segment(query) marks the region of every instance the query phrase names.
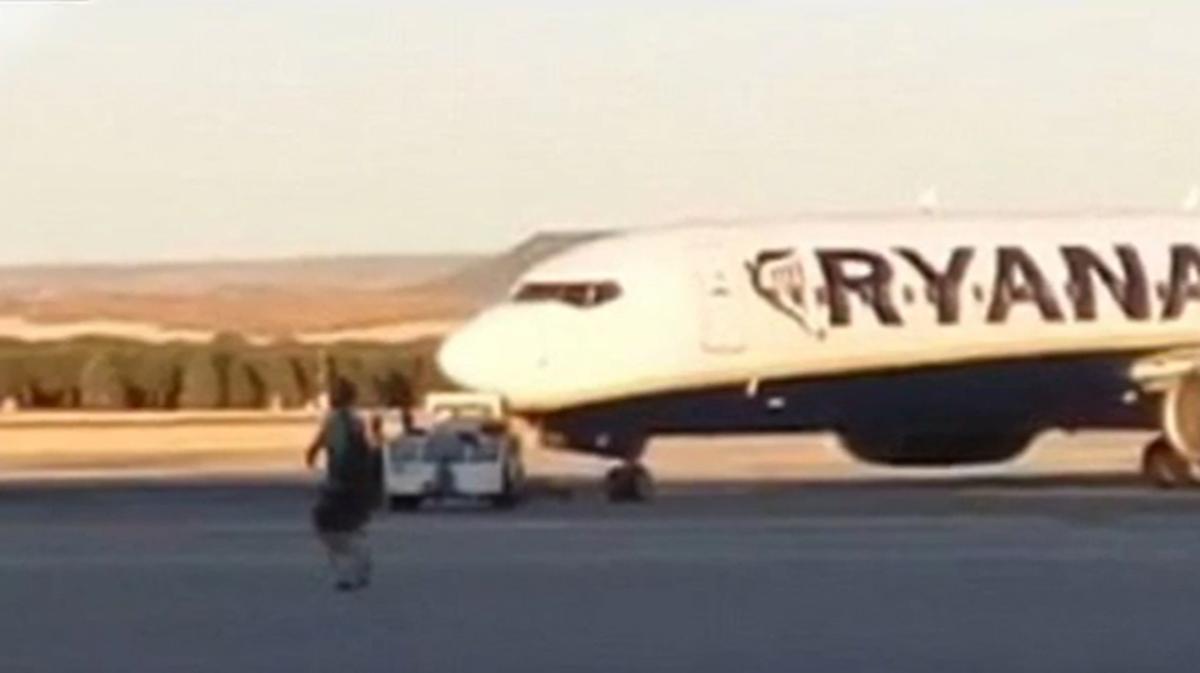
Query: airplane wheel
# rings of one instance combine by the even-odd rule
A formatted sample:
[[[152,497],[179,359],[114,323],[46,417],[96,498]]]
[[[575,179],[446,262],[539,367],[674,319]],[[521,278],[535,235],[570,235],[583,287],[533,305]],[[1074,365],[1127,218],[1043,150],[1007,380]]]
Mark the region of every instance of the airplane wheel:
[[[1159,488],[1166,489],[1193,486],[1198,484],[1189,461],[1178,453],[1164,438],[1158,438],[1144,448],[1142,458],[1142,475],[1153,485]]]
[[[394,512],[411,512],[419,509],[422,501],[422,497],[412,496],[393,496],[388,499],[389,509]]]
[[[652,476],[644,466],[634,463],[616,466],[608,472],[605,479],[605,491],[610,502],[645,502],[653,498],[654,492],[654,484]]]

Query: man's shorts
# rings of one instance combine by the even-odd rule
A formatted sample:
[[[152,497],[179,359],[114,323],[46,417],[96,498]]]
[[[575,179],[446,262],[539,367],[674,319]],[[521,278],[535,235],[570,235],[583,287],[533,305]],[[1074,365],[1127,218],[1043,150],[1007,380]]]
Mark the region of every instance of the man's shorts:
[[[363,490],[322,488],[317,504],[312,509],[313,522],[317,530],[322,533],[331,532],[338,533],[355,532],[366,524],[370,516],[372,494]]]

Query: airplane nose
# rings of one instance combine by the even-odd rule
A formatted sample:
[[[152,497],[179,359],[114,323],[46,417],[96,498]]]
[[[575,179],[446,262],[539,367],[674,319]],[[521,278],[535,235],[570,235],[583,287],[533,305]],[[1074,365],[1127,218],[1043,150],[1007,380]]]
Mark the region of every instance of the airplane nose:
[[[484,314],[451,334],[444,342],[437,355],[438,364],[444,374],[455,383],[468,389],[505,395],[515,393],[516,389],[531,382],[540,364],[540,349],[534,325],[536,320],[509,310],[501,309]]]
[[[469,389],[479,389],[484,387],[480,371],[486,363],[478,328],[470,324],[453,332],[441,345],[437,354],[437,362],[443,374],[456,384]]]

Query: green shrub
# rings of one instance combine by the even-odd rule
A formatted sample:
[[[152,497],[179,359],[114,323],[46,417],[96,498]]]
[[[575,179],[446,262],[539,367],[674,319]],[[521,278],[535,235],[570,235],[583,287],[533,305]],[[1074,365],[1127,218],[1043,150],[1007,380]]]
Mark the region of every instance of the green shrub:
[[[136,350],[127,357],[123,366],[124,375],[129,389],[130,406],[134,408],[173,409],[179,406],[183,383],[183,360],[186,354],[181,348],[174,346],[153,346]]]
[[[231,356],[225,366],[222,379],[222,407],[233,409],[247,409],[262,408],[266,406],[267,402],[264,385],[260,376],[253,366],[241,356]]]
[[[222,407],[222,383],[213,354],[203,347],[194,351],[186,361],[182,369],[181,380],[181,391],[179,397],[179,407],[186,409],[217,409]]]
[[[24,406],[47,408],[70,408],[78,406],[81,401],[80,383],[84,367],[96,353],[105,351],[84,351],[69,344],[48,344],[31,346],[22,363],[22,379],[21,388],[25,397]]]
[[[361,405],[412,405],[430,389],[448,386],[434,363],[435,340],[393,346],[367,343],[345,343],[319,347],[286,342],[258,348],[235,334],[218,334],[210,344],[148,344],[119,339],[91,337],[51,343],[31,343],[0,339],[0,399],[13,396],[22,407],[65,408],[138,408],[175,409],[263,408],[276,402],[287,408],[300,407],[318,397],[332,376],[343,376],[358,386]]]
[[[23,400],[26,382],[26,375],[22,356],[10,353],[0,357],[0,398],[16,398],[20,404]]]
[[[82,406],[89,409],[116,410],[125,408],[127,403],[126,389],[113,352],[104,350],[93,354],[83,366],[79,379],[80,401]]]
[[[292,361],[284,355],[270,351],[258,354],[250,364],[253,368],[262,384],[268,405],[276,401],[284,408],[298,408],[304,405],[308,398],[303,389]]]

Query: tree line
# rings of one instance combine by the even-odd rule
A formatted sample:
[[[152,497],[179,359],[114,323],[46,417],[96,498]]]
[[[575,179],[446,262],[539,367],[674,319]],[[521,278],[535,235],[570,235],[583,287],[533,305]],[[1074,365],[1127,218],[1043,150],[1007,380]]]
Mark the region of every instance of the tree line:
[[[318,346],[289,342],[255,345],[235,334],[221,334],[205,344],[177,342],[158,344],[94,337],[52,342],[0,341],[0,398],[6,406],[24,409],[164,410],[187,409],[294,409],[316,404],[331,376],[342,376],[357,384],[363,405],[413,405],[429,389],[448,387],[434,363],[435,339],[395,345],[352,343]]]

